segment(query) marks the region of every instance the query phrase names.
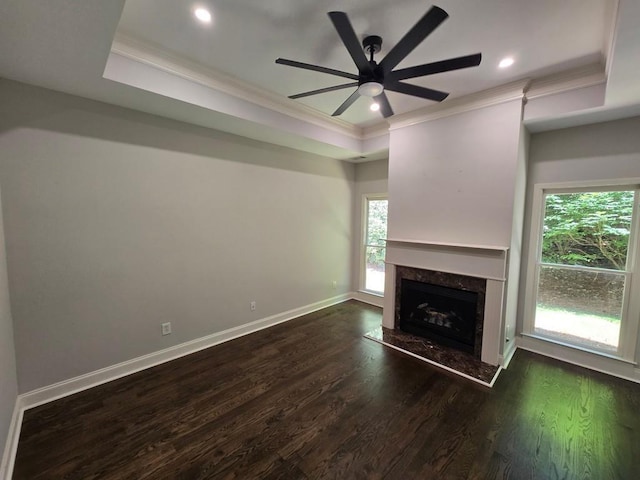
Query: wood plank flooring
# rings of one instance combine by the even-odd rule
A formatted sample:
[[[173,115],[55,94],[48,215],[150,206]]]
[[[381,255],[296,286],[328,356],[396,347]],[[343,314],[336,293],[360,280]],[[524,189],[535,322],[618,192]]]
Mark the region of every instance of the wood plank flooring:
[[[36,408],[25,412],[14,472],[14,479],[441,479],[640,479],[640,386],[519,350],[507,371],[502,373],[493,389],[484,388],[364,338],[363,334],[381,323],[381,309],[350,301]]]

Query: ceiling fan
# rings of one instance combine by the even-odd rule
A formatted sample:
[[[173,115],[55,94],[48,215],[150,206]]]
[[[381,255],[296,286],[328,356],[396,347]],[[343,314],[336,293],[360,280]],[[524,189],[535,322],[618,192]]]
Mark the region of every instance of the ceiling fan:
[[[296,94],[288,97],[294,99],[353,87],[358,87],[335,111],[332,116],[342,115],[360,96],[373,97],[379,105],[382,115],[386,118],[394,114],[384,90],[397,92],[439,102],[445,99],[449,93],[400,82],[408,79],[476,66],[480,64],[481,58],[480,53],[450,59],[397,70],[392,70],[449,16],[444,10],[436,6],[432,7],[386,55],[380,63],[374,62],[374,54],[381,50],[382,38],[374,35],[366,36],[362,42],[362,48],[346,12],[333,11],[328,13],[329,17],[358,69],[358,74],[351,73],[324,67],[281,58],[276,59],[276,63],[293,67],[316,71],[349,79],[353,82]],[[368,60],[364,52],[369,54]]]

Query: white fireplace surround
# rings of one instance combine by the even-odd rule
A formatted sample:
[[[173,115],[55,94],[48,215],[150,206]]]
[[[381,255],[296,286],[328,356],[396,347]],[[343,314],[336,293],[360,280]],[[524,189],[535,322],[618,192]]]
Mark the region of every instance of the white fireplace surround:
[[[506,280],[508,269],[508,247],[485,245],[472,245],[430,242],[402,239],[387,239],[386,256],[385,292],[383,314],[383,327],[394,329],[395,319],[395,300],[396,266],[404,266],[482,278],[486,280],[486,290],[481,360],[487,364],[499,365],[502,357],[502,346],[504,342],[505,323],[504,318],[504,300]]]

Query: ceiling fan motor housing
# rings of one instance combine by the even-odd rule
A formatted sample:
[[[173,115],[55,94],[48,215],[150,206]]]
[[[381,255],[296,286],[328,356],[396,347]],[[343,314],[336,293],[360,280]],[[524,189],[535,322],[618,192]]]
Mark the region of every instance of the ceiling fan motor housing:
[[[364,38],[362,42],[364,49],[367,53],[377,53],[381,50],[382,40],[381,36],[371,35]]]

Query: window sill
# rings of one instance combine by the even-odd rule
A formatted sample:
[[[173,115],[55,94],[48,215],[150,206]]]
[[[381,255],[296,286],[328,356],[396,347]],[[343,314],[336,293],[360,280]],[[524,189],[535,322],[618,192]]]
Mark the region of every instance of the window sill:
[[[363,289],[359,289],[358,292],[382,298],[384,298],[384,293],[374,291]]]
[[[626,359],[615,354],[605,352],[564,342],[558,340],[532,333],[522,333],[523,336],[542,341],[569,348],[583,352],[595,355],[609,359],[636,366],[637,368],[638,363],[634,361]]]

